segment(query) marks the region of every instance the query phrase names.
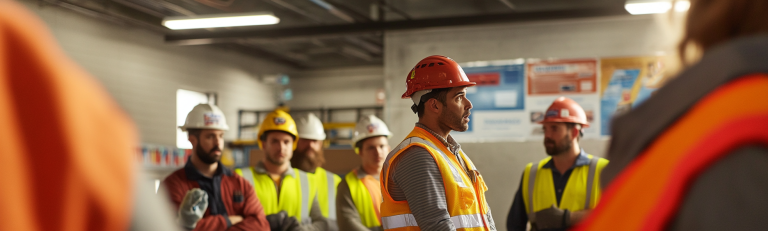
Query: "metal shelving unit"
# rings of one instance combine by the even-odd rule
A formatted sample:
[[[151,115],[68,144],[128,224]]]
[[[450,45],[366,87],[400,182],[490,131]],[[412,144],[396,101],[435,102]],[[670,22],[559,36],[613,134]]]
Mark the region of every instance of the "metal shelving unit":
[[[340,131],[344,129],[350,129],[354,130],[355,124],[362,116],[372,114],[382,118],[384,111],[384,106],[368,106],[364,107],[350,107],[328,108],[291,109],[288,113],[295,118],[302,116],[307,113],[313,113],[318,116],[323,123],[323,127],[330,133],[329,136],[327,148],[337,149],[352,148],[347,144],[339,144],[351,137],[339,137],[335,131]],[[239,110],[237,117],[237,125],[238,123],[237,133],[238,140],[232,143],[235,145],[244,146],[254,146],[255,142],[253,135],[249,137],[243,137],[243,131],[247,129],[257,129],[266,114],[274,110]],[[244,121],[244,117],[250,117],[250,121]]]

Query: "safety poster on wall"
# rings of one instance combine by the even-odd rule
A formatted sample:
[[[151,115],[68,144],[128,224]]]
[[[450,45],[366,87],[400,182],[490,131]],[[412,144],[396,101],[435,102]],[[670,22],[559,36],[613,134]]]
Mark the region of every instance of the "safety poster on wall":
[[[528,135],[532,139],[540,139],[543,135],[542,126],[538,124],[544,117],[546,110],[555,99],[561,96],[571,98],[584,108],[590,126],[584,130],[584,137],[600,137],[600,132],[599,126],[600,122],[600,118],[594,115],[599,112],[598,83],[599,76],[598,69],[598,60],[594,58],[587,58],[583,59],[554,59],[546,60],[530,59],[526,62],[528,94],[526,100],[528,106],[526,109],[530,116],[531,128]]]
[[[491,65],[475,67],[465,67],[464,70],[469,80],[478,83],[475,87],[467,88],[467,97],[473,104],[470,117],[469,128],[466,132],[456,132],[451,134],[458,140],[465,141],[487,141],[517,139],[524,139],[527,135],[526,131],[528,127],[527,118],[525,111],[524,67],[523,60],[508,62],[504,65]]]
[[[608,58],[601,59],[601,75],[604,77],[601,82],[600,101],[601,110],[600,113],[602,119],[601,130],[601,135],[606,136],[610,136],[610,123],[613,117],[627,112],[649,98],[658,87],[663,78],[664,68],[664,62],[663,57],[652,57]]]
[[[546,110],[555,99],[562,96],[570,98],[577,102],[585,111],[589,125],[584,131],[584,138],[598,138],[610,136],[610,123],[612,118],[637,106],[650,97],[659,86],[663,78],[664,64],[664,57],[649,56],[649,57],[556,59],[527,59],[470,62],[461,64],[470,81],[477,82],[476,86],[467,89],[467,97],[473,104],[470,117],[469,128],[466,132],[452,132],[451,135],[460,142],[527,141],[541,140],[543,136],[542,126],[538,123],[544,119]]]

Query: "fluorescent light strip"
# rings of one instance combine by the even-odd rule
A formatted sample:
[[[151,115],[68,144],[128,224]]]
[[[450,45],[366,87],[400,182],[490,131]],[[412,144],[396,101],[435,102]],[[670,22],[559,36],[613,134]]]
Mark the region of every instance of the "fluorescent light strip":
[[[629,13],[633,15],[650,14],[656,14],[665,13],[672,9],[672,1],[652,1],[650,2],[646,1],[644,2],[629,2],[625,4],[625,8]],[[687,11],[690,6],[690,1],[676,1],[674,8],[676,12],[683,12]]]
[[[279,18],[269,14],[263,14],[261,15],[229,16],[222,16],[200,17],[183,19],[185,18],[168,18],[163,21],[163,25],[170,29],[177,30],[207,28],[232,27],[243,26],[266,25],[276,24],[280,22]]]

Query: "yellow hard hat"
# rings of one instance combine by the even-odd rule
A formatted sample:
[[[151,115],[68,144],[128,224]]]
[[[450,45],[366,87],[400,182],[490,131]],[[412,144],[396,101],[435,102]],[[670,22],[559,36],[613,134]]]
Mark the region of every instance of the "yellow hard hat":
[[[294,139],[293,146],[293,150],[295,150],[297,146],[298,140],[298,133],[295,121],[288,113],[282,110],[278,109],[268,114],[262,122],[259,129],[257,136],[257,142],[260,149],[263,149],[262,137],[266,132],[271,131],[282,131],[288,133],[292,135]]]

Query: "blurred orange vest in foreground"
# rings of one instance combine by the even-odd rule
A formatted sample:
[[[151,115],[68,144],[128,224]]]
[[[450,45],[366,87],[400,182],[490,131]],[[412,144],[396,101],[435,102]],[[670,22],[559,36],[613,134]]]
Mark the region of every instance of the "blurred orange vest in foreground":
[[[700,100],[693,108],[672,125],[648,147],[642,156],[634,160],[608,187],[600,203],[587,220],[582,223],[576,230],[620,230],[624,231],[641,230],[663,230],[674,217],[687,192],[689,186],[697,179],[698,175],[720,159],[735,150],[746,145],[768,143],[768,103],[760,102],[768,97],[768,75],[760,74],[740,78],[720,87]]]
[[[64,55],[39,20],[14,1],[0,1],[0,129],[0,164],[0,230],[124,230],[128,228],[132,202],[134,161],[132,153],[137,144],[136,133],[131,122],[99,84]]]

